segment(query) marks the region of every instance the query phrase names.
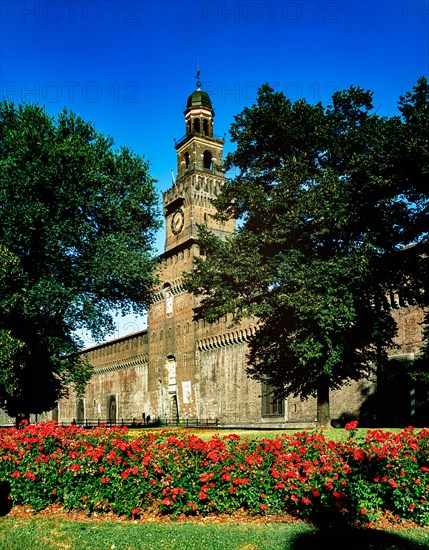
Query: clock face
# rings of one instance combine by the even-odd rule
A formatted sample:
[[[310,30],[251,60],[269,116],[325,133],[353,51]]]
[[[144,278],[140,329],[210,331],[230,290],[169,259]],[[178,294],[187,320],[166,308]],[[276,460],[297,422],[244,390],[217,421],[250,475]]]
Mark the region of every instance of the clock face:
[[[184,214],[182,209],[178,209],[173,213],[171,221],[171,229],[173,234],[176,235],[180,233],[183,228],[184,222]]]

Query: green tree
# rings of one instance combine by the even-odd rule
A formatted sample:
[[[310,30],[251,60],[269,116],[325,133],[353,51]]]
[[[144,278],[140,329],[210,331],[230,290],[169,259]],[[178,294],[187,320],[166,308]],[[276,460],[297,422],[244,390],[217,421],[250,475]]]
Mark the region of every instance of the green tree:
[[[153,249],[155,233],[160,224],[154,181],[150,176],[147,161],[125,148],[114,150],[112,139],[97,132],[92,124],[64,109],[56,119],[49,116],[43,108],[35,105],[17,105],[4,101],[0,106],[0,306],[2,310],[0,321],[0,404],[12,417],[50,410],[59,398],[66,395],[70,386],[81,392],[92,371],[79,354],[82,343],[75,332],[85,327],[97,339],[114,330],[112,312],[141,313],[146,309],[154,278],[155,259]]]
[[[414,262],[418,262],[418,270],[420,274],[419,287],[425,306],[429,304],[429,218],[428,190],[429,172],[429,85],[426,79],[422,78],[412,92],[407,92],[401,99],[399,108],[405,122],[402,137],[403,150],[397,171],[397,179],[408,182],[404,192],[407,198],[413,206],[413,228],[416,235],[422,234],[425,238],[419,239],[415,238],[417,254],[414,255]],[[424,345],[421,356],[415,365],[415,370],[412,374],[419,380],[429,381],[429,310],[427,310],[424,327]]]
[[[424,215],[427,221],[428,195],[421,178],[419,188],[416,179],[421,173],[420,164],[414,163],[415,175],[407,172],[405,135],[414,135],[404,112],[414,106],[420,113],[427,108],[427,95],[416,105],[428,83],[421,78],[414,92],[401,100],[404,117],[382,117],[373,111],[372,93],[355,87],[334,94],[331,106],[311,105],[302,100],[293,102],[264,84],[259,92],[256,104],[236,116],[231,128],[232,141],[236,143],[236,150],[227,157],[226,169],[235,169],[237,175],[227,182],[215,203],[220,218],[236,217],[239,221],[237,235],[222,243],[202,227],[200,243],[202,255],[186,279],[188,289],[202,295],[200,314],[210,321],[229,313],[235,322],[246,316],[254,316],[260,327],[250,344],[249,375],[272,386],[278,395],[317,396],[319,424],[326,425],[330,422],[329,390],[370,375],[375,366],[387,362],[387,348],[394,346],[396,327],[390,314],[389,293],[400,289],[403,299],[422,301],[420,270],[414,254],[400,250],[407,244],[422,240],[425,234]],[[422,131],[411,148],[418,161],[421,157],[420,149],[427,138],[427,113],[418,126]]]

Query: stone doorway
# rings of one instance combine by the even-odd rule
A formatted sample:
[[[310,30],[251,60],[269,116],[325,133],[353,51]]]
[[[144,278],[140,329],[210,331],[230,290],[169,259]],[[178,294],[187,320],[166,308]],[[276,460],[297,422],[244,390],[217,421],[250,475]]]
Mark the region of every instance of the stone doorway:
[[[84,398],[79,398],[77,402],[76,413],[76,421],[81,424],[84,420],[85,416],[85,407]]]
[[[117,408],[116,395],[112,395],[108,397],[108,405],[107,409],[108,415],[108,419],[109,423],[116,423],[117,419]]]

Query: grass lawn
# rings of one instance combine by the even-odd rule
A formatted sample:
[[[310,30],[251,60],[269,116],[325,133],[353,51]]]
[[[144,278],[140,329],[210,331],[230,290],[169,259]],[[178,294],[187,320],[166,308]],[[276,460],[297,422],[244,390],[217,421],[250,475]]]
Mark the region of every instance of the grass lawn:
[[[148,430],[154,432],[166,430],[174,432],[189,434],[193,434],[206,441],[210,439],[215,435],[221,437],[231,434],[236,434],[243,438],[256,439],[256,440],[266,438],[273,439],[278,435],[288,435],[293,436],[295,433],[304,431],[321,433],[328,440],[338,441],[346,439],[349,434],[346,430],[338,428],[328,428],[317,430],[309,430],[275,429],[271,430],[261,429],[256,429],[204,428],[158,427]],[[364,439],[369,428],[358,428],[354,437]],[[130,437],[136,438],[143,433],[145,433],[145,430],[129,430]],[[381,430],[396,433],[403,432],[403,428],[384,428]]]
[[[371,529],[357,529],[352,527],[319,529],[304,523],[285,524],[281,523],[217,523],[213,520],[198,523],[190,522],[147,523],[139,522],[99,522],[73,521],[65,519],[35,517],[28,519],[0,518],[0,550],[52,549],[127,550],[165,549],[172,550],[281,550],[293,549],[300,550],[314,549],[327,547],[331,550],[372,549],[416,549],[429,548],[429,530],[423,528],[384,531]]]

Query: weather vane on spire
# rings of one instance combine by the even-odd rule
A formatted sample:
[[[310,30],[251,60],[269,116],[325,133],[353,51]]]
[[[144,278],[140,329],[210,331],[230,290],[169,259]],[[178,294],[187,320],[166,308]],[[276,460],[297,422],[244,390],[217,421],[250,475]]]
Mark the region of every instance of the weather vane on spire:
[[[197,81],[196,86],[197,84],[197,89],[199,90],[201,89],[200,72],[199,62],[199,58],[197,58],[197,73],[196,77]]]

